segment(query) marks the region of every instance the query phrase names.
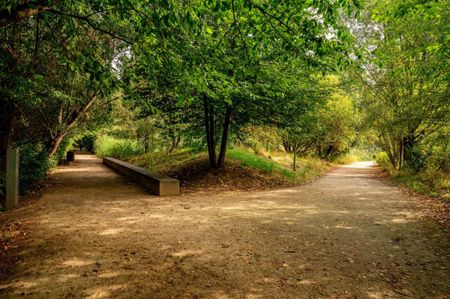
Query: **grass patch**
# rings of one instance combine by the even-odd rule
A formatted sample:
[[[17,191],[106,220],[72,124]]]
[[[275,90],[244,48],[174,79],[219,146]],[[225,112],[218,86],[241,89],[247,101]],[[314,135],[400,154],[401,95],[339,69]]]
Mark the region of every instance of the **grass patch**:
[[[436,166],[429,165],[419,171],[414,171],[410,169],[406,169],[398,170],[394,169],[390,163],[386,153],[382,151],[377,158],[377,162],[381,169],[388,173],[393,181],[398,184],[408,188],[415,192],[434,198],[438,198],[450,204],[450,174],[440,169]]]
[[[172,153],[165,153],[159,152],[147,153],[139,155],[129,157],[127,160],[128,162],[137,166],[145,168],[152,172],[165,173],[170,172],[172,169],[177,168],[183,165],[196,160],[202,157],[206,157],[206,153],[198,150],[190,149],[182,149]]]
[[[95,141],[94,147],[96,155],[100,157],[104,157],[106,156],[115,158],[120,159],[126,159],[132,156],[141,154],[144,150],[142,145],[137,142],[133,140],[127,139],[119,139],[108,136],[99,136]]]
[[[297,172],[291,169],[293,161],[293,155],[282,152],[277,152],[265,153],[264,156],[256,154],[245,149],[230,149],[227,153],[228,158],[238,161],[243,165],[251,168],[259,170],[266,174],[279,176],[293,183],[298,183],[296,184],[307,182],[321,175],[325,172],[329,170],[332,164],[316,158],[298,158],[296,163],[297,167]]]
[[[428,169],[417,173],[414,173],[410,171],[402,171],[392,174],[393,181],[410,189],[418,193],[426,195],[433,198],[438,198],[446,202],[450,202],[450,175],[436,170],[433,171]]]
[[[227,153],[228,158],[230,158],[239,161],[242,165],[259,170],[267,174],[279,174],[287,178],[294,180],[296,176],[295,172],[291,170],[286,168],[274,161],[265,157],[258,155],[246,150],[240,149],[230,149]]]

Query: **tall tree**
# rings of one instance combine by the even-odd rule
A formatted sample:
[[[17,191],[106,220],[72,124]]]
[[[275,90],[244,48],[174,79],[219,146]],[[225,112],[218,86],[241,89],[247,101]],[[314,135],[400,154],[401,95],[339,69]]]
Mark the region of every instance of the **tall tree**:
[[[373,39],[364,40],[363,49],[367,50],[362,63],[362,85],[365,90],[364,101],[368,117],[368,122],[372,124],[377,132],[380,144],[387,153],[392,165],[397,169],[407,166],[413,167],[417,158],[417,146],[426,141],[427,137],[443,130],[450,125],[449,80],[448,66],[449,42],[447,35],[449,27],[449,13],[446,1],[402,1],[392,0],[379,2],[371,11],[372,21],[371,29],[377,33]]]
[[[186,104],[203,112],[203,124],[211,167],[223,167],[230,128],[242,121],[266,117],[271,105],[279,100],[280,90],[273,93],[260,87],[271,85],[267,81],[267,70],[274,64],[283,65],[288,68],[299,59],[310,65],[323,68],[334,67],[340,61],[345,60],[345,53],[350,39],[340,12],[352,10],[354,1],[300,1],[278,2],[243,0],[245,1],[219,1],[169,2],[171,9],[154,5],[152,14],[160,16],[161,25],[146,32],[141,37],[143,42],[133,49],[133,58],[129,65],[138,71],[128,75],[137,90],[148,89],[152,84],[154,71],[147,70],[158,68],[168,68],[175,79],[170,82],[176,87],[168,87],[181,105]],[[273,81],[283,79],[271,77]],[[151,95],[147,100],[152,101]]]

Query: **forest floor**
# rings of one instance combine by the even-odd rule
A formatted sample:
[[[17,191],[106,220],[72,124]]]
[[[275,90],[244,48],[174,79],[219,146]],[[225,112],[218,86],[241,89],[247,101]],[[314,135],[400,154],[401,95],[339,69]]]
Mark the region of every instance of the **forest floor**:
[[[410,195],[377,177],[377,170],[368,163],[356,163],[340,167],[312,183],[301,186],[268,191],[239,191],[216,193],[190,193],[175,197],[157,197],[149,195],[140,188],[128,182],[102,165],[100,160],[90,155],[79,155],[75,166],[58,168],[51,176],[50,185],[40,199],[0,216],[3,232],[8,224],[11,231],[10,253],[15,253],[8,278],[0,282],[0,298],[55,298],[450,298],[450,241],[447,229],[428,215],[443,210]]]

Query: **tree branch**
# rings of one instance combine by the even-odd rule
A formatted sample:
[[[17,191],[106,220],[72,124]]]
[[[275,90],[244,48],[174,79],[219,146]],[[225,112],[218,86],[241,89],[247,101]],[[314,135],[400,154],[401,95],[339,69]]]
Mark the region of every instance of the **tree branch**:
[[[50,10],[52,8],[48,4],[48,0],[40,0],[36,1],[30,1],[16,6],[15,10],[10,12],[7,8],[0,10],[0,28],[11,24],[16,23],[29,17],[35,15],[37,15],[44,11]]]
[[[76,15],[74,14],[62,12],[54,9],[49,9],[48,11],[59,15],[66,16],[86,22],[89,26],[98,31],[111,36],[112,37],[116,39],[118,39],[126,43],[130,44],[134,43],[130,40],[126,39],[126,38],[119,35],[114,32],[109,31],[104,29],[93,23],[91,19],[87,16]]]

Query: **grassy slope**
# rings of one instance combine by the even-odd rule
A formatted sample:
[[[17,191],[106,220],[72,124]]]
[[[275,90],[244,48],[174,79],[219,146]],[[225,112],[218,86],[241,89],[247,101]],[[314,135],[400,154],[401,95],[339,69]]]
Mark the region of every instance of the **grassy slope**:
[[[252,152],[242,149],[233,149],[228,151],[228,158],[238,161],[244,166],[256,169],[270,175],[278,175],[282,177],[286,180],[298,184],[307,182],[319,176],[331,168],[331,164],[319,159],[311,158],[299,158],[297,161],[297,171],[294,172],[291,168],[293,162],[291,155],[284,153],[270,153],[267,157],[263,155],[258,155]]]
[[[330,164],[320,160],[311,158],[298,160],[296,173],[290,169],[292,162],[290,155],[283,153],[274,153],[263,155],[258,155],[246,149],[231,149],[227,151],[226,168],[219,170],[211,170],[208,166],[207,153],[185,149],[172,154],[150,153],[134,156],[127,160],[131,163],[143,167],[154,172],[165,173],[180,179],[183,186],[190,190],[195,191],[207,189],[212,190],[247,190],[264,189],[296,185],[310,181],[319,176],[331,168]]]

